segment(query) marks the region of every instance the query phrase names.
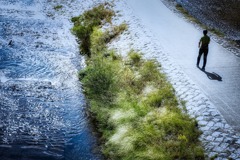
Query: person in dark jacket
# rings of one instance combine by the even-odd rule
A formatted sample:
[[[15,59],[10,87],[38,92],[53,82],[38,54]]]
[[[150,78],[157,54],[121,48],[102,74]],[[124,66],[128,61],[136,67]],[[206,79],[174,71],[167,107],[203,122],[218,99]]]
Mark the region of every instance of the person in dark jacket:
[[[207,35],[208,31],[206,30],[203,31],[204,36],[200,39],[199,44],[199,54],[197,60],[197,67],[199,67],[199,65],[202,54],[204,54],[204,58],[203,63],[202,70],[205,70],[205,68],[207,61],[208,50],[208,46],[210,42],[210,37]]]

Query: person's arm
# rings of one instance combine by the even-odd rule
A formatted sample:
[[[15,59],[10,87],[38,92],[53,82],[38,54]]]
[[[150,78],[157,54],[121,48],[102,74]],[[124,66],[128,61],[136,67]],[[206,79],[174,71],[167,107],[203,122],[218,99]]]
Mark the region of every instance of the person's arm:
[[[201,47],[202,39],[203,38],[201,38],[198,45],[199,49]]]

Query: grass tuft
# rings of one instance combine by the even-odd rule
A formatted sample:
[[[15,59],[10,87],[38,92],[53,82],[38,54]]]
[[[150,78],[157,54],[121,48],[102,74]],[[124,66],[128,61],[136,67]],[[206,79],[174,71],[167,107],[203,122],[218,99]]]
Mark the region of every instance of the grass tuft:
[[[106,103],[110,103],[116,93],[116,86],[117,80],[115,77],[115,72],[113,64],[109,63],[106,59],[104,59],[101,57],[95,57],[84,71],[83,69],[79,74],[79,76],[84,85],[86,95],[87,94],[90,100],[91,99],[101,101]]]
[[[54,6],[55,11],[56,10],[59,10],[63,8],[63,6],[61,5],[56,5],[58,6]]]

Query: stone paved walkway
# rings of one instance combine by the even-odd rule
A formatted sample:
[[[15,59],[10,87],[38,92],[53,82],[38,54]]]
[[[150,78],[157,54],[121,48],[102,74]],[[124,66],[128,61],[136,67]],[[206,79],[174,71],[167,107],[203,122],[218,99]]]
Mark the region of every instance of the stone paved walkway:
[[[240,159],[240,140],[239,136],[235,130],[230,126],[227,123],[216,107],[209,98],[203,91],[194,79],[193,79],[185,72],[184,67],[180,64],[176,63],[176,58],[171,55],[170,51],[164,50],[164,42],[160,41],[154,32],[144,22],[142,17],[137,14],[136,9],[133,5],[136,0],[115,0],[115,9],[116,11],[120,10],[121,16],[115,19],[115,23],[117,24],[125,20],[129,25],[128,31],[123,34],[120,38],[110,44],[109,48],[114,48],[120,52],[121,54],[125,54],[131,48],[139,50],[143,53],[145,57],[150,59],[154,58],[158,60],[162,65],[162,69],[167,75],[169,80],[175,88],[177,96],[182,100],[186,101],[186,107],[189,114],[197,119],[199,126],[199,128],[203,133],[200,139],[202,142],[208,156],[211,157],[215,156],[218,160],[227,159]],[[160,9],[165,9],[167,8],[158,8]],[[139,0],[138,3],[142,3]]]

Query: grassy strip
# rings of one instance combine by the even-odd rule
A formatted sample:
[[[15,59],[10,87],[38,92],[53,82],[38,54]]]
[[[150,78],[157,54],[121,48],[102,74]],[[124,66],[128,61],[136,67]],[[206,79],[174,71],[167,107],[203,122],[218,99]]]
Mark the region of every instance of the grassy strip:
[[[204,159],[204,152],[198,140],[200,134],[196,126],[196,122],[180,109],[178,107],[179,104],[172,87],[167,81],[165,75],[159,72],[160,65],[155,60],[144,60],[140,54],[132,50],[128,53],[128,57],[124,58],[116,54],[115,51],[108,50],[106,46],[108,42],[121,33],[127,28],[126,24],[115,26],[104,32],[100,27],[105,23],[111,23],[111,19],[114,14],[108,4],[98,6],[78,17],[71,19],[74,23],[73,33],[79,38],[81,53],[87,57],[87,67],[79,73],[79,77],[83,84],[84,90],[89,102],[92,115],[97,121],[98,130],[102,133],[103,147],[103,153],[110,159],[139,159],[161,159],[165,160],[176,159]]]
[[[223,37],[224,35],[225,34],[220,31],[214,28],[211,28],[205,25],[204,25],[198,20],[189,14],[188,11],[183,8],[182,5],[178,4],[176,5],[176,9],[182,13],[187,19],[194,22],[199,25],[203,28],[208,30],[220,37]]]

